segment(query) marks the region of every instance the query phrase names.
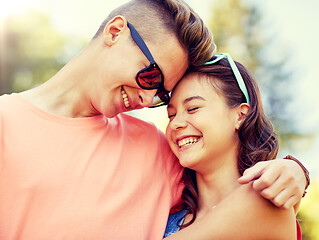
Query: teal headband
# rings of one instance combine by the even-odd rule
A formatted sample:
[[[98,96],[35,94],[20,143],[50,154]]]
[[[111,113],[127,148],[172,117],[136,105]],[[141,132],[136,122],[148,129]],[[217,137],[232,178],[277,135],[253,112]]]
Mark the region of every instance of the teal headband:
[[[248,104],[250,104],[250,100],[246,85],[245,84],[243,79],[235,63],[231,57],[229,53],[219,53],[214,55],[216,58],[213,60],[206,62],[205,65],[211,65],[219,61],[224,58],[226,58],[228,61],[234,74],[240,89],[244,95]]]

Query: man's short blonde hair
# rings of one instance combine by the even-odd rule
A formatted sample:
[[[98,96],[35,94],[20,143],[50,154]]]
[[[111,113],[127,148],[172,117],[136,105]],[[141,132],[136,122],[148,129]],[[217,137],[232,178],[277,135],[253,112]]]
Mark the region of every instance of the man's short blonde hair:
[[[144,40],[156,43],[165,41],[167,34],[172,34],[176,36],[183,48],[188,49],[188,61],[190,69],[194,66],[198,66],[209,60],[212,56],[215,49],[212,34],[205,25],[200,17],[182,0],[132,0],[127,3],[113,10],[106,19],[102,23],[94,37],[97,38],[103,31],[107,23],[116,16],[120,15],[125,17],[137,30]]]

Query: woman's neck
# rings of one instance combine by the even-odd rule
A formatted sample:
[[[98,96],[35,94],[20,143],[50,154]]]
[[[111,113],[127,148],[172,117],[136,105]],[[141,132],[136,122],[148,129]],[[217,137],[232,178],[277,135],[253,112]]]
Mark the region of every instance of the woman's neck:
[[[218,168],[215,169],[210,172],[205,172],[204,174],[200,172],[196,173],[197,181],[198,197],[199,195],[198,204],[198,219],[202,215],[204,215],[226,197],[237,188],[240,186],[237,180],[240,176],[237,166],[237,157],[232,156],[229,160],[222,159],[223,164],[219,164]],[[214,160],[216,163],[217,161],[215,158]]]

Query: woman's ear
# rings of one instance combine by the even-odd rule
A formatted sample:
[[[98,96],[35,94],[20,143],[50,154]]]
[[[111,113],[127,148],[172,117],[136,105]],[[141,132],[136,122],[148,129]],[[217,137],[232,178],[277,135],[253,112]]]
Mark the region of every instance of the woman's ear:
[[[116,16],[107,23],[104,28],[103,33],[103,40],[105,45],[110,46],[111,46],[117,42],[120,35],[127,30],[128,30],[127,21],[124,16]]]
[[[242,123],[245,119],[248,112],[250,108],[250,105],[246,103],[244,103],[240,104],[237,108],[237,118],[235,126],[235,128],[237,131],[240,127]]]

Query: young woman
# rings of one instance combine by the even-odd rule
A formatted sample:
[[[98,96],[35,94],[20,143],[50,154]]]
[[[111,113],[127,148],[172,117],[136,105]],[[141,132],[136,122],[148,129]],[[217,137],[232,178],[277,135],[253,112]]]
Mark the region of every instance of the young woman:
[[[183,178],[185,186],[183,193],[184,209],[170,216],[166,230],[165,237],[175,232],[169,239],[183,239],[183,235],[192,236],[196,239],[202,237],[201,232],[187,231],[187,227],[192,224],[201,225],[201,219],[213,210],[214,214],[209,226],[200,226],[203,228],[207,227],[214,228],[214,235],[206,239],[268,239],[297,239],[296,219],[293,208],[287,210],[276,207],[253,190],[251,184],[240,185],[237,180],[246,169],[258,162],[276,158],[278,150],[278,139],[271,124],[264,113],[257,84],[245,68],[239,63],[234,63],[229,54],[217,54],[204,66],[199,67],[193,72],[186,75],[173,91],[171,100],[167,108],[169,120],[166,133],[170,145],[180,162],[185,168]],[[179,232],[180,228],[185,230]]]

